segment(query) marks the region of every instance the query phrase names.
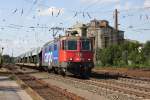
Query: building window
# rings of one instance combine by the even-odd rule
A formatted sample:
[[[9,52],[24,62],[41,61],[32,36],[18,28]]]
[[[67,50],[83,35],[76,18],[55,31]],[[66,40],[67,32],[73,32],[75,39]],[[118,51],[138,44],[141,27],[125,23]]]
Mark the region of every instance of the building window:
[[[104,37],[104,46],[105,48],[108,47],[109,39],[109,37]]]

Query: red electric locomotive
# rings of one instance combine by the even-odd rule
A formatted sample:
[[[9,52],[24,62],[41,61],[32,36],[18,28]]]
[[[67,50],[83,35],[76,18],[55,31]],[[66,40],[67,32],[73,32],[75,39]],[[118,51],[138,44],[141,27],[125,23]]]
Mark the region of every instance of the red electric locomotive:
[[[77,36],[67,36],[60,38],[60,42],[61,42],[60,46],[59,55],[59,62],[61,66],[62,67],[68,69],[66,70],[76,75],[79,75],[83,77],[89,77],[91,72],[91,70],[94,66],[93,61],[93,57],[92,44],[92,40],[90,38]]]
[[[93,59],[92,41],[93,40],[87,37],[84,37],[72,35],[68,36],[64,36],[57,38],[56,38],[52,41],[49,42],[42,46],[42,48],[40,49],[29,52],[28,52],[22,57],[23,56],[18,57],[20,63],[24,65],[34,65],[39,67],[40,68],[48,70],[49,72],[54,71],[55,73],[59,73],[65,75],[67,71],[68,72],[72,73],[72,74],[80,76],[84,78],[89,78],[91,71],[94,66]],[[33,52],[35,51],[39,51],[37,53]]]

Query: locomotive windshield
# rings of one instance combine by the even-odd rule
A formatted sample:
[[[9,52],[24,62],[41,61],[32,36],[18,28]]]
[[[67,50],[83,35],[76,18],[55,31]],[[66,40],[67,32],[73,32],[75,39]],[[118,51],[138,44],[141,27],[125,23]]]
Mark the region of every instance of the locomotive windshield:
[[[66,40],[68,41],[63,40],[62,43],[62,49],[65,50],[77,50],[77,46],[78,48],[77,44],[78,44],[77,40]],[[88,50],[88,51],[92,49],[91,46],[91,41],[87,39],[84,39],[80,40],[80,49],[83,50]]]
[[[77,41],[75,40],[70,40],[67,42],[68,48],[68,50],[77,50]]]
[[[91,50],[91,42],[88,40],[81,40],[81,50]]]

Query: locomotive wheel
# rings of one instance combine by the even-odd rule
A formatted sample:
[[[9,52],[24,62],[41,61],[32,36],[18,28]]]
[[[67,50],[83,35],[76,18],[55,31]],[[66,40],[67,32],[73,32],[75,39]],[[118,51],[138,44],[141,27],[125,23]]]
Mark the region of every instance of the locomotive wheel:
[[[47,68],[47,70],[50,74],[52,72],[53,68],[52,63],[50,63]]]
[[[62,72],[61,68],[58,68],[58,74],[62,75],[61,74]]]

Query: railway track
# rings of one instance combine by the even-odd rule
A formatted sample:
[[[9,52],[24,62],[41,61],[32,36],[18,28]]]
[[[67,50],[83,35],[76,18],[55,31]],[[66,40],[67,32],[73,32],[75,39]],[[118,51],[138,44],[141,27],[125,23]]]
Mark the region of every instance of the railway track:
[[[70,85],[73,85],[74,87],[82,89],[87,90],[90,92],[91,92],[104,96],[109,99],[112,100],[130,100],[137,100],[146,99],[150,99],[150,88],[149,86],[150,82],[148,81],[139,80],[135,79],[127,78],[109,79],[98,79],[92,78],[89,80],[84,80],[77,78],[71,76],[71,77],[66,76],[65,78],[59,75],[52,74],[48,74],[47,72],[47,78],[63,82]]]
[[[89,88],[90,89],[92,90],[88,90],[95,93],[99,93],[100,90],[104,91],[104,93],[100,93],[101,95],[105,95],[109,96],[109,94],[114,94],[112,95],[113,97],[115,92],[116,93],[118,94],[115,96],[119,98],[118,93],[120,96],[120,98],[126,96],[130,98],[130,97],[136,99],[134,100],[139,99],[150,99],[150,88],[140,86],[131,84],[126,82],[124,83],[120,83],[116,80],[103,80],[93,79],[93,78],[89,80],[83,80],[71,77],[66,77],[64,78],[60,76],[52,75],[50,75],[52,76],[48,78],[52,78],[56,80],[60,80],[63,81],[64,79],[66,83],[68,80],[68,84],[69,83],[73,82],[73,84],[77,84],[79,83],[83,84],[80,88],[89,89],[84,87],[86,86],[83,85],[90,85]],[[92,88],[93,86],[93,90]],[[111,96],[110,98],[112,98]]]
[[[81,97],[76,95],[76,94],[71,93],[65,90],[60,88],[61,87],[54,86],[44,82],[44,81],[41,80],[35,77],[31,76],[29,74],[28,75],[26,70],[26,73],[23,73],[23,71],[19,71],[18,68],[18,67],[7,66],[7,67],[17,79],[21,80],[29,87],[33,89],[31,90],[34,90],[37,94],[41,95],[39,96],[45,100],[83,100],[85,99]],[[26,88],[26,86],[23,86],[23,88]]]
[[[98,82],[103,83],[107,85],[116,85],[118,87],[131,89],[136,90],[143,92],[145,92],[146,94],[146,92],[150,93],[150,87],[146,86],[145,87],[143,86],[137,85],[141,83],[137,83],[135,84],[122,81],[114,80],[102,80],[92,79],[90,80],[97,82],[95,83],[100,83]],[[148,85],[148,84],[147,83],[147,85]]]
[[[103,81],[95,80],[91,80],[86,82],[89,84],[90,84],[101,87],[105,88],[109,90],[115,91],[125,94],[130,95],[134,95],[135,97],[139,97],[145,99],[150,99],[150,92],[149,88],[140,87],[140,86],[133,85],[126,83],[119,83],[115,81],[105,81],[107,80]]]
[[[143,84],[141,85],[146,84],[150,84],[150,78],[148,81],[144,80],[146,81],[138,79],[137,81],[137,79],[129,78],[119,78],[119,80],[118,81],[131,83],[132,84]],[[150,86],[149,85],[149,87],[150,87]]]

